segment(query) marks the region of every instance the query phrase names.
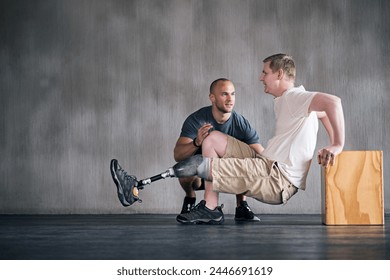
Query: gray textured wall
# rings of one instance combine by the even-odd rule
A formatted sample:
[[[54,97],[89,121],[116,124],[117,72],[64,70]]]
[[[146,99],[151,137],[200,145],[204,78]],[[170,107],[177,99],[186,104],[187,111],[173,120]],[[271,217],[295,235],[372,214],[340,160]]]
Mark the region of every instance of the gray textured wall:
[[[250,120],[261,136],[264,145],[272,135],[274,121],[271,97],[265,95],[258,78],[262,68],[262,58],[277,52],[292,53],[298,67],[297,84],[302,84],[309,90],[317,90],[339,95],[343,100],[346,123],[346,150],[384,150],[385,212],[390,212],[390,199],[388,166],[389,142],[389,104],[390,2],[386,0],[346,1],[281,0],[277,1],[236,0],[212,1],[202,0],[76,1],[2,1],[0,7],[0,213],[178,213],[184,195],[175,179],[158,181],[141,192],[144,202],[125,209],[119,205],[109,171],[109,163],[112,157],[118,158],[125,168],[140,178],[155,175],[173,164],[173,149],[185,116],[208,103],[208,86],[214,78],[229,77],[235,82],[237,94],[236,110]],[[301,192],[285,206],[272,206],[250,201],[255,213],[320,213],[320,170],[315,163],[309,174],[307,191]],[[220,197],[227,213],[234,212],[234,196],[224,194]],[[318,148],[328,142],[322,128],[319,134]]]

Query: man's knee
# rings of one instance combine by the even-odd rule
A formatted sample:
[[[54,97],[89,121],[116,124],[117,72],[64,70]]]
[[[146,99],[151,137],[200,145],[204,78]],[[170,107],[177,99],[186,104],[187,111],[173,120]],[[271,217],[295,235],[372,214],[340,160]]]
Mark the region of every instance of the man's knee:
[[[220,157],[224,155],[226,148],[228,135],[223,133],[219,131],[212,131],[205,139],[202,144],[202,151],[203,155],[209,156],[215,153]]]
[[[227,135],[219,131],[213,130],[215,131],[210,132],[209,134],[204,140],[202,144],[202,148],[204,145],[208,145],[208,146],[212,145],[212,146],[221,141],[221,139],[223,139],[227,137]]]

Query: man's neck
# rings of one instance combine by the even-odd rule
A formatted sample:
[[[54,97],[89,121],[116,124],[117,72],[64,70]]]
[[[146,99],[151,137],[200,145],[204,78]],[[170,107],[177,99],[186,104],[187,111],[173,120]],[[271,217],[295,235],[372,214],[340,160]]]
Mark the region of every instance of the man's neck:
[[[227,121],[228,121],[232,113],[224,113],[218,110],[217,108],[213,107],[212,108],[212,113],[213,117],[218,124],[223,124]]]
[[[293,82],[288,82],[290,83],[286,83],[282,85],[281,85],[277,93],[273,95],[276,97],[279,97],[283,95],[286,92],[292,88],[296,87],[295,86]]]

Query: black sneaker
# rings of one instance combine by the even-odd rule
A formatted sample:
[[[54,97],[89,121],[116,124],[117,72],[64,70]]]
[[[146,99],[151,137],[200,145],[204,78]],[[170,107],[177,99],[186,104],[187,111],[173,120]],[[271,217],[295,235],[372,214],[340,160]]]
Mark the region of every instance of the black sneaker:
[[[122,168],[116,159],[112,159],[110,165],[110,169],[113,180],[117,187],[117,191],[118,197],[120,201],[123,206],[129,206],[135,202],[139,200],[138,191],[137,185],[138,185],[137,179],[135,176],[129,175]]]
[[[182,209],[180,214],[190,213],[191,209],[195,207],[196,198],[194,197],[185,197],[183,202]]]
[[[206,205],[206,201],[203,200],[198,204],[188,213],[178,215],[176,219],[179,223],[186,224],[222,224],[224,221],[224,215],[222,211],[223,205],[217,207],[213,210],[208,209],[205,205]]]
[[[252,222],[259,222],[260,220],[261,219],[256,216],[255,216],[251,209],[246,201],[242,201],[240,206],[238,207],[236,207],[235,216],[235,221]]]

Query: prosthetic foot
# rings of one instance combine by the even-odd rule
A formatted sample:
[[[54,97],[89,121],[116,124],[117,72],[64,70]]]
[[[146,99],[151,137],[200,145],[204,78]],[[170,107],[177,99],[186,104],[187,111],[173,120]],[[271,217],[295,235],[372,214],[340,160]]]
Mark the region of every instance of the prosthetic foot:
[[[129,175],[121,167],[116,159],[111,159],[110,168],[112,178],[117,187],[118,198],[123,206],[129,206],[137,201],[142,202],[139,197],[139,190],[144,188],[144,186],[150,184],[155,181],[171,177],[191,177],[197,175],[203,178],[207,178],[209,169],[208,164],[208,159],[204,158],[200,155],[195,155],[176,164],[163,173],[138,181],[134,175]]]
[[[110,165],[110,169],[113,180],[117,187],[117,194],[120,201],[122,205],[126,207],[131,205],[136,201],[140,201],[138,194],[138,184],[137,180],[135,176],[129,175],[121,167],[116,159],[112,159]]]

